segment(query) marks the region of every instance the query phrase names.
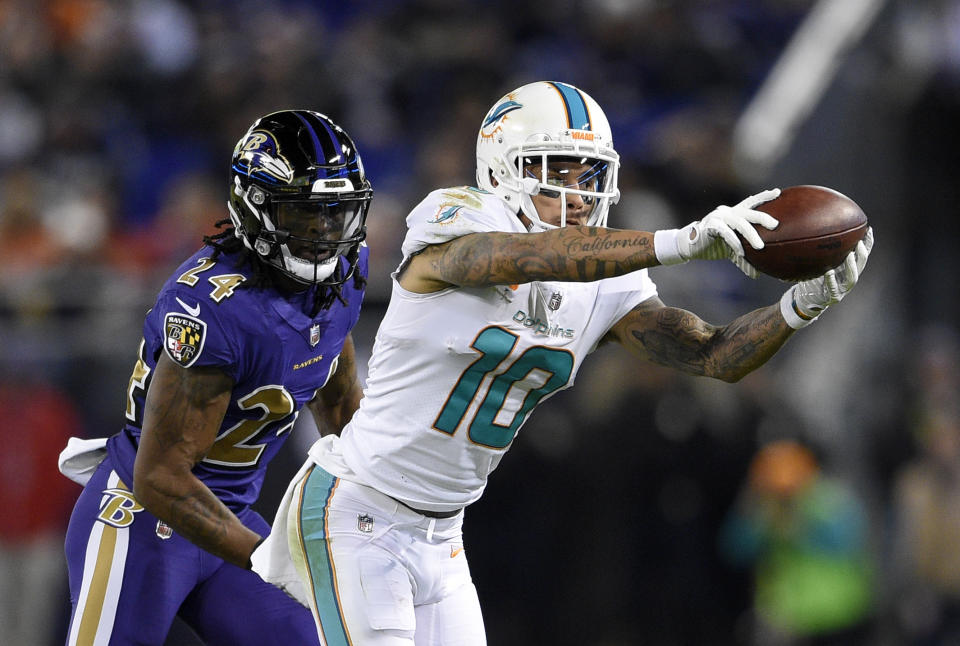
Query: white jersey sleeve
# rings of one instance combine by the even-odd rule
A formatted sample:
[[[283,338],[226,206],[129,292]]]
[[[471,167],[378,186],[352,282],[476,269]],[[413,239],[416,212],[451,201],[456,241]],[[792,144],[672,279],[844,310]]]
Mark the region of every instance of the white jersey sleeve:
[[[456,187],[433,191],[411,211],[407,218],[408,231],[401,248],[404,259],[430,245],[443,243],[471,233],[482,232],[521,232],[525,231],[517,215],[509,211],[500,199],[489,193],[473,187]]]
[[[621,276],[599,281],[599,294],[598,303],[602,303],[607,310],[600,316],[610,321],[612,326],[639,304],[658,295],[656,284],[650,278],[646,269]]]

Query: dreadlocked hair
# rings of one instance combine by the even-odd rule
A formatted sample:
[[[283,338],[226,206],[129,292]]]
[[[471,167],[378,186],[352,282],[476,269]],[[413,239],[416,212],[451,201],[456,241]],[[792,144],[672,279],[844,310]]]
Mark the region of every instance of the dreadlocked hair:
[[[228,217],[216,222],[215,226],[221,230],[214,234],[203,236],[203,242],[214,249],[211,259],[215,260],[221,255],[243,252],[244,261],[251,261],[253,276],[251,281],[241,283],[237,288],[262,288],[274,286],[269,272],[264,264],[253,258],[253,254],[235,234],[235,227],[231,226],[223,229],[224,226],[233,223]],[[339,284],[317,287],[314,293],[314,303],[310,316],[315,316],[322,310],[330,307],[335,300],[346,306],[347,302],[342,293],[342,280]],[[346,255],[348,266],[356,267],[359,256],[359,244],[351,248]],[[358,271],[354,270],[352,278],[355,289],[360,290],[366,286],[368,280]],[[338,278],[342,276],[343,270],[342,265],[338,263],[334,273]]]
[[[338,263],[334,274],[337,278],[337,284],[327,286],[316,290],[313,310],[311,315],[315,316],[322,309],[327,309],[336,299],[346,307],[347,302],[342,293],[342,287],[343,281],[338,280],[342,277],[343,271],[342,264]],[[348,266],[356,267],[359,256],[359,244],[350,248],[346,255]],[[354,287],[358,290],[364,288],[367,282],[365,277],[355,269],[352,276]]]
[[[253,275],[251,281],[241,283],[237,288],[258,288],[271,287],[273,283],[263,264],[255,260],[253,253],[246,247],[241,239],[237,237],[233,225],[214,234],[203,236],[203,243],[215,249],[210,259],[215,260],[222,254],[233,254],[241,251],[242,260],[236,264],[240,265],[245,261],[249,261],[252,268]],[[228,217],[216,222],[215,226],[219,229],[231,223],[231,219]]]

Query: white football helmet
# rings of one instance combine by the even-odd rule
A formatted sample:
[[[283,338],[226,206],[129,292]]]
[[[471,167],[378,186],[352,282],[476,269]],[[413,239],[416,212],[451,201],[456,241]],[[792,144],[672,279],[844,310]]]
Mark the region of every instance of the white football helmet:
[[[512,91],[495,103],[484,119],[477,139],[477,181],[479,187],[500,197],[514,210],[521,210],[532,222],[534,231],[556,227],[541,220],[530,196],[540,193],[562,199],[561,227],[566,225],[566,194],[577,194],[594,206],[586,223],[591,226],[606,226],[609,206],[619,200],[618,178],[619,156],[614,149],[610,126],[599,104],[583,91],[568,84],[557,82],[534,82]],[[550,161],[577,161],[590,166],[590,171],[571,182],[548,181],[546,170]],[[542,170],[540,177],[524,168],[530,165]]]

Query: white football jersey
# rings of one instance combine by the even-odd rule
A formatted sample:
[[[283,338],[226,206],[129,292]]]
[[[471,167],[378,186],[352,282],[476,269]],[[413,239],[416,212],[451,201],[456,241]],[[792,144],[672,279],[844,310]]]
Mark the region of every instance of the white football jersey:
[[[377,333],[361,407],[337,440],[320,442],[310,451],[314,461],[335,475],[366,484],[415,508],[441,512],[466,506],[480,498],[487,481],[535,406],[559,391],[572,386],[582,362],[614,324],[639,303],[657,294],[654,284],[643,270],[620,277],[585,283],[545,282],[477,288],[451,288],[431,294],[416,294],[401,288],[394,272],[391,302]],[[472,232],[526,232],[516,215],[497,197],[475,188],[462,187],[431,192],[407,217],[408,232],[401,248],[405,258],[428,245],[438,244]]]

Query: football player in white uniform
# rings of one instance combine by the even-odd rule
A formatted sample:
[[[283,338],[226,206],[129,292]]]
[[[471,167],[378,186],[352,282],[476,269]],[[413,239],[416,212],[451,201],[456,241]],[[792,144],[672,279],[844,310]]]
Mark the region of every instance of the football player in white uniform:
[[[779,195],[779,189],[761,192],[732,207],[723,206],[684,228],[653,233],[605,228],[609,207],[618,200],[618,157],[601,107],[583,91],[560,82],[536,82],[512,91],[495,104],[483,121],[477,142],[477,186],[432,191],[408,216],[402,263],[394,274],[391,301],[376,337],[361,406],[340,436],[326,436],[311,448],[308,460],[289,486],[269,539],[253,555],[254,569],[311,607],[324,645],[484,645],[482,615],[463,549],[461,530],[465,507],[480,498],[488,479],[536,405],[572,384],[583,359],[603,342],[619,342],[642,360],[732,382],[764,364],[799,329],[853,288],[871,250],[872,233],[835,272],[790,287],[780,302],[745,314],[725,326],[709,325],[694,314],[663,304],[645,268],[697,259],[728,259],[754,277],[736,232],[757,249],[763,245],[753,225],[775,228],[777,220],[753,208]]]

